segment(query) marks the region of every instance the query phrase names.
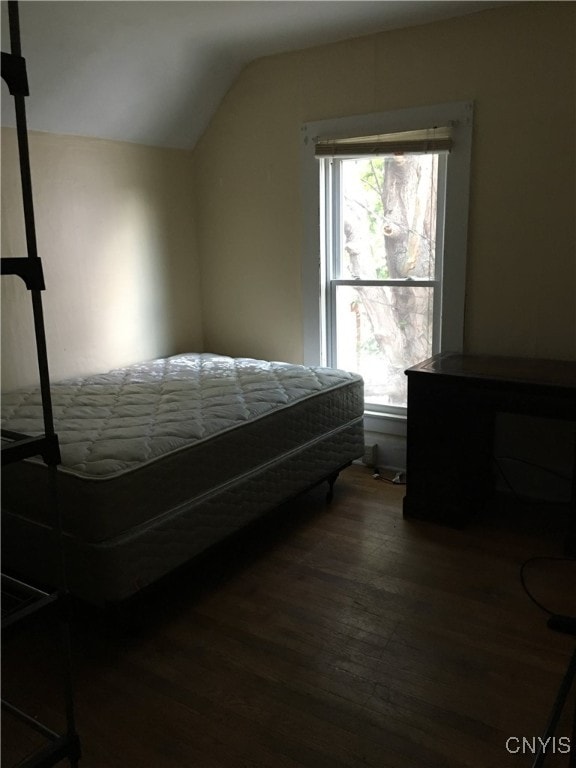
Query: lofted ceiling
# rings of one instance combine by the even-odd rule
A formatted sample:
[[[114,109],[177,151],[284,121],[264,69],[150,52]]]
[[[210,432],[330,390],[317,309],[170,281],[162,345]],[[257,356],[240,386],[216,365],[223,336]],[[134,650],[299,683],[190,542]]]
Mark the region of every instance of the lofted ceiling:
[[[319,0],[278,1],[274,0],[194,0],[160,1],[118,0],[114,2],[25,0],[19,4],[22,51],[27,60],[31,97],[27,103],[29,129],[51,132],[99,137],[167,147],[193,148],[229,88],[247,62],[263,56],[475,12],[498,4],[494,2],[457,1]],[[2,125],[14,125],[12,101],[4,84],[2,88]],[[6,2],[2,2],[2,50],[10,51]]]

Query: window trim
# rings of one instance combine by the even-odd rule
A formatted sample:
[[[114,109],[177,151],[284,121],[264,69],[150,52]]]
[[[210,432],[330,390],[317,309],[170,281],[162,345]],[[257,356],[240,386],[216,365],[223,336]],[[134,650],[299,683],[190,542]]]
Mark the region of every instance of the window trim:
[[[303,250],[302,257],[303,359],[307,365],[326,364],[325,350],[326,332],[323,306],[324,302],[325,278],[322,255],[325,235],[320,226],[324,194],[320,195],[321,175],[320,163],[315,155],[316,141],[322,138],[343,138],[393,133],[429,128],[435,125],[451,125],[453,141],[446,176],[446,182],[443,269],[441,284],[440,351],[462,352],[463,346],[470,176],[473,111],[473,102],[465,101],[324,120],[304,124],[301,129],[302,149]]]

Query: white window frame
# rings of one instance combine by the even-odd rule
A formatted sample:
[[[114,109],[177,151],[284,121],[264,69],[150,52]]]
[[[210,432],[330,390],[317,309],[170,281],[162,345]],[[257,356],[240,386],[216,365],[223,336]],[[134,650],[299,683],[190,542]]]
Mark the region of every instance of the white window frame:
[[[324,176],[321,170],[321,162],[315,157],[315,145],[319,139],[363,136],[402,132],[451,125],[452,145],[446,171],[446,184],[443,252],[440,259],[442,272],[439,307],[435,319],[435,351],[463,352],[463,345],[470,176],[473,112],[473,102],[467,101],[311,122],[302,126],[303,232],[302,285],[303,315],[303,363],[310,365],[327,365],[326,307],[329,303],[326,269],[326,235],[321,224],[325,217],[325,190],[321,188]],[[366,411],[365,427],[371,431],[405,434],[405,409],[391,408],[380,411]]]

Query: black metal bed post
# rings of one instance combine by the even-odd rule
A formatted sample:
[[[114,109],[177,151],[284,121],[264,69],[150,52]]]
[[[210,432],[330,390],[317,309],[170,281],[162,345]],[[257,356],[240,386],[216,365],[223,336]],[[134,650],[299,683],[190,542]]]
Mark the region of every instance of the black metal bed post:
[[[37,245],[30,164],[25,99],[28,91],[27,82],[13,94],[16,114],[16,123],[22,192],[24,220],[27,246],[27,255],[29,259],[39,259]],[[48,361],[41,288],[33,287],[31,292],[41,394],[42,399],[45,436],[49,439],[55,436],[50,388]],[[9,0],[8,7],[11,53],[18,57],[22,57],[18,3],[17,0]],[[55,440],[50,442],[55,444],[49,453],[53,455],[43,457],[48,465],[55,465],[60,463],[59,449]]]
[[[70,601],[68,595],[60,507],[58,495],[58,466],[61,460],[58,437],[55,432],[54,424],[42,297],[42,292],[45,288],[41,261],[38,254],[32,189],[25,97],[29,95],[25,61],[22,57],[18,0],[8,0],[8,10],[11,51],[9,55],[2,53],[2,76],[6,81],[14,100],[27,253],[25,257],[2,259],[2,274],[16,274],[24,280],[31,294],[40,388],[43,414],[44,435],[42,439],[13,434],[4,436],[23,444],[22,450],[16,446],[6,451],[6,462],[2,456],[4,464],[40,453],[47,467],[49,486],[48,504],[51,518],[55,550],[58,557],[57,600],[62,669],[62,688],[66,718],[66,735],[60,736],[6,702],[2,702],[3,707],[47,737],[51,743],[24,763],[28,766],[51,766],[67,758],[71,768],[77,768],[81,752],[75,721],[72,676],[72,660],[69,615]]]

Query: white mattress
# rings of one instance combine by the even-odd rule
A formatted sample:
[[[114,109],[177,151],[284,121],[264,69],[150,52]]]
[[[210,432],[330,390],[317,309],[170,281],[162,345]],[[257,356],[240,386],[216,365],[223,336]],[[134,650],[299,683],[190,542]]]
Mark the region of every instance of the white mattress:
[[[55,423],[61,446],[62,464],[58,469],[60,506],[63,524],[81,569],[83,559],[120,567],[124,578],[148,582],[167,568],[165,564],[180,562],[286,497],[313,483],[362,454],[363,385],[360,376],[342,371],[247,359],[237,359],[205,353],[180,355],[114,370],[106,374],[65,381],[52,386]],[[48,490],[47,469],[40,460],[30,460],[5,467],[2,491],[6,531],[25,526],[30,544],[51,526],[43,500]],[[3,428],[27,434],[42,433],[40,396],[36,388],[3,395]],[[127,591],[116,584],[107,591]],[[141,573],[149,566],[149,575],[142,580]]]

